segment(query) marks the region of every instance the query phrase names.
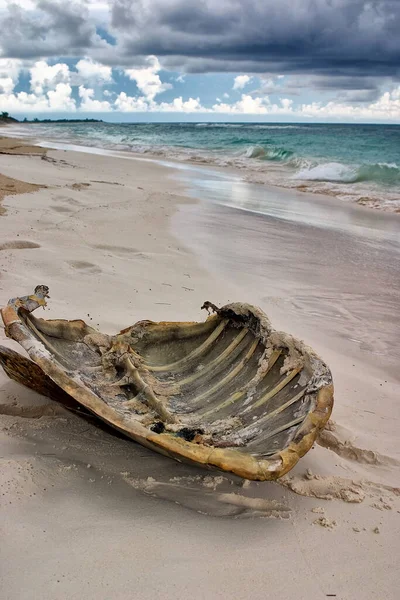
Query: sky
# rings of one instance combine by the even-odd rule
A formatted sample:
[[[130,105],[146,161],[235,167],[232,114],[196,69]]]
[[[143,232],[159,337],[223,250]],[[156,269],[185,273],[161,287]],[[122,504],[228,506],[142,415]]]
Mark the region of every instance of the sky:
[[[17,117],[83,118],[94,117],[110,121],[204,121],[353,122],[400,123],[400,0],[108,0],[0,0],[0,110]]]

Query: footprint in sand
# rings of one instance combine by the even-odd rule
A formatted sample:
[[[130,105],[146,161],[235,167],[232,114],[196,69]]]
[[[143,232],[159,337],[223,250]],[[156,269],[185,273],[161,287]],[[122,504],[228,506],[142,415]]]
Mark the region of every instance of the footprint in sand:
[[[67,263],[74,269],[90,274],[97,274],[102,272],[101,268],[94,264],[89,262],[83,261],[71,261]]]
[[[151,257],[147,254],[142,252],[134,248],[131,248],[123,246],[103,245],[95,245],[94,248],[108,252],[112,255],[119,257],[123,257],[130,256],[133,258],[149,259]]]
[[[97,180],[91,180],[92,183],[96,183],[112,185],[124,186],[124,184],[117,182],[113,181]]]
[[[89,187],[90,187],[90,183],[74,183],[71,185],[67,185],[68,188],[71,189],[75,190],[80,191]]]
[[[56,211],[54,212],[65,213],[70,213],[74,212],[73,209],[67,207],[51,205],[52,210]]]
[[[83,206],[82,202],[67,196],[56,196],[53,200],[57,203],[50,206],[55,212],[64,213],[72,213],[76,212],[77,207],[79,209]]]
[[[12,241],[1,243],[0,246],[0,250],[19,249],[35,248],[39,248],[42,247],[38,244],[33,242],[20,240],[14,240],[16,241]]]
[[[79,201],[75,199],[68,196],[59,195],[54,197],[54,201],[60,202],[76,207],[81,207],[82,205],[83,204]]]

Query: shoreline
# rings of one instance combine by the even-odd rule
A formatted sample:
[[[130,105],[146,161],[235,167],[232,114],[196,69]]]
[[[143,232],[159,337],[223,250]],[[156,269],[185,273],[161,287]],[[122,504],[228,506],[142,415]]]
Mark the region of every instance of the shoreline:
[[[397,598],[398,515],[400,491],[397,485],[400,460],[396,416],[399,383],[395,368],[386,369],[388,353],[395,360],[398,306],[384,293],[390,284],[397,295],[395,264],[383,265],[395,245],[372,235],[374,213],[362,207],[356,211],[371,223],[363,235],[305,223],[239,211],[208,202],[195,171],[141,160],[67,151],[47,150],[48,161],[36,156],[0,155],[0,174],[48,186],[29,194],[7,196],[3,202],[8,212],[0,218],[0,238],[8,245],[0,251],[0,306],[12,296],[30,293],[36,284],[48,284],[51,298],[44,318],[84,318],[97,329],[110,334],[139,320],[204,320],[200,305],[207,299],[219,305],[241,300],[260,305],[272,318],[272,325],[301,337],[321,354],[334,371],[336,398],[332,424],[319,443],[301,460],[285,482],[244,485],[236,479],[180,464],[98,429],[9,380],[0,371],[0,411],[2,459],[3,544],[0,551],[7,600],[37,595],[46,600],[80,597],[84,588],[88,598],[107,599],[112,588],[116,600],[125,600],[128,587],[145,600],[157,597],[228,598],[264,600],[266,585],[271,595],[306,600],[333,594],[345,600],[358,600],[361,587],[366,600],[382,595],[391,600]],[[214,170],[199,170],[210,189],[229,191],[230,177],[217,177]],[[336,210],[330,198],[329,211],[350,222],[354,212],[341,203]],[[236,514],[225,498],[233,493],[246,511]],[[370,277],[358,294],[353,290],[367,268]],[[271,510],[272,500],[288,508],[284,516]],[[0,343],[22,351],[0,331]],[[262,188],[272,204],[280,193]],[[256,187],[240,182],[251,198]],[[251,509],[256,499],[262,515]],[[130,570],[121,558],[130,555]],[[273,577],[264,567],[273,564]]]
[[[236,204],[232,204],[228,201],[221,201],[213,197],[211,201],[235,210],[262,216],[280,218],[284,220],[297,220],[311,226],[335,226],[331,221],[332,214],[338,213],[341,220],[338,224],[339,230],[345,226],[343,215],[347,212],[353,215],[351,221],[355,220],[361,223],[369,221],[374,228],[379,227],[380,222],[384,225],[392,223],[396,236],[400,222],[392,216],[399,213],[395,211],[377,210],[372,211],[365,205],[352,202],[338,202],[334,196],[276,186],[270,183],[256,183],[246,181],[237,169],[199,164],[193,162],[147,156],[132,152],[70,144],[58,143],[36,145],[35,139],[25,138],[28,142],[17,146],[14,152],[4,152],[8,154],[20,154],[39,155],[48,151],[69,152],[136,161],[160,166],[167,169],[189,197],[193,197],[193,201],[209,200],[210,189],[201,184],[203,179],[229,185],[233,182],[239,186],[262,190],[261,195],[276,196],[279,201],[274,206],[266,205],[259,207]],[[0,156],[2,152],[2,142],[7,150],[15,138],[0,137]],[[298,209],[308,205],[314,209],[315,217],[308,208],[308,220],[304,221],[303,211]],[[294,210],[285,210],[288,203],[294,204]],[[231,196],[238,195],[229,190]],[[215,194],[215,188],[210,191]],[[385,234],[390,236],[386,229]]]
[[[337,201],[349,205],[358,206],[369,210],[373,209],[375,213],[400,214],[400,206],[395,205],[379,204],[379,199],[366,196],[361,194],[360,198],[352,197],[351,189],[346,189],[350,194],[350,199],[345,187],[341,190],[328,189],[327,184],[332,185],[334,181],[300,181],[295,185],[289,185],[291,177],[283,183],[281,178],[279,185],[276,181],[266,180],[264,171],[253,168],[248,164],[229,164],[230,158],[226,164],[219,164],[204,158],[185,158],[181,156],[177,158],[166,158],[164,151],[158,151],[142,153],[124,149],[117,149],[64,142],[58,142],[49,138],[42,141],[37,137],[15,135],[15,138],[30,140],[35,143],[57,150],[68,150],[112,156],[128,156],[140,160],[150,160],[173,165],[188,165],[194,168],[211,170],[222,174],[226,173],[228,178],[236,177],[247,183],[259,185],[289,193],[315,196],[319,198],[333,198]],[[385,195],[392,195],[390,200],[400,200],[400,195],[386,190]],[[283,164],[270,162],[269,169],[283,168]],[[12,137],[12,126],[7,126]],[[245,175],[248,168],[252,174]]]

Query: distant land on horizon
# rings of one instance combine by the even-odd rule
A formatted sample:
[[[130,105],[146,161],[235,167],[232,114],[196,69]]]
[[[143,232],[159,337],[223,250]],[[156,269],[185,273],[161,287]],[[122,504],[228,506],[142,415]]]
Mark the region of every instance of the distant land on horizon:
[[[13,123],[27,123],[31,124],[38,123],[100,123],[105,122],[101,119],[88,118],[82,119],[67,118],[59,119],[50,119],[52,118],[40,119],[36,118],[32,119],[27,119],[26,116],[23,120],[19,120],[11,116],[8,113],[4,112],[0,114],[0,123],[10,124]]]
[[[16,123],[19,122],[18,120],[10,116],[9,115],[7,112],[3,112],[1,113],[0,114],[0,124]]]

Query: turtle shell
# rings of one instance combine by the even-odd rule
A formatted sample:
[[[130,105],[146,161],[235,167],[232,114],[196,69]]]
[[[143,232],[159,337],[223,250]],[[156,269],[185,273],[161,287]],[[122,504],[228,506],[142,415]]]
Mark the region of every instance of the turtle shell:
[[[32,296],[12,299],[2,312],[6,333],[23,346],[31,360],[0,348],[0,361],[10,377],[70,407],[76,405],[115,428],[128,437],[156,451],[180,461],[186,461],[231,472],[246,479],[273,480],[287,473],[310,448],[330,416],[333,404],[333,384],[329,368],[313,351],[291,335],[275,331],[266,316],[259,308],[243,303],[233,303],[220,308],[207,301],[202,307],[213,313],[203,322],[163,322],[141,321],[113,336],[100,333],[82,320],[47,320],[34,317],[32,311],[45,304],[49,289],[39,285]]]

